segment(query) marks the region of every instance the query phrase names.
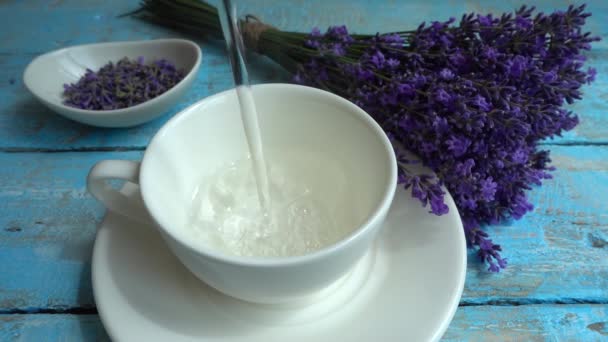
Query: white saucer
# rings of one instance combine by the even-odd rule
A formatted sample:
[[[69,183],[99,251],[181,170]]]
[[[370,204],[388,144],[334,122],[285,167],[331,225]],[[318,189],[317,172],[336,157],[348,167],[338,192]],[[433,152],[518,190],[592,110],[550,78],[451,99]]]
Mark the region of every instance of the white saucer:
[[[449,214],[438,217],[431,214],[405,191],[399,188],[385,226],[373,248],[345,278],[313,298],[307,304],[273,305],[252,304],[227,297],[211,289],[188,272],[170,252],[154,228],[141,225],[113,213],[107,214],[99,229],[95,243],[92,265],[94,295],[102,322],[114,341],[223,341],[271,342],[283,341],[438,341],[447,328],[457,308],[464,284],[466,265],[466,247],[461,221],[452,199],[448,195]],[[127,186],[122,191],[132,195],[135,190],[134,186]]]

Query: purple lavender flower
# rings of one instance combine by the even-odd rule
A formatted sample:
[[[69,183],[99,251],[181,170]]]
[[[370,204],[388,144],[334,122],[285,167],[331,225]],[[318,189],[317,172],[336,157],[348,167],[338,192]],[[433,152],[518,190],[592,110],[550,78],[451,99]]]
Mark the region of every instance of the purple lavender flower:
[[[390,58],[386,60],[386,67],[387,65],[389,69],[393,69],[397,68],[400,64],[400,61],[396,59],[392,58]]]
[[[464,137],[452,136],[445,141],[445,145],[447,146],[447,150],[451,152],[455,157],[459,157],[465,154],[468,148],[471,144],[470,140]]]
[[[521,77],[526,67],[526,60],[523,56],[517,55],[519,56],[516,56],[511,60],[507,62],[509,73],[514,77]]]
[[[482,57],[489,61],[496,61],[499,56],[497,51],[495,48],[487,46],[484,46],[481,53]]]
[[[517,15],[515,19],[515,24],[518,29],[526,30],[531,28],[533,27],[533,23],[531,19],[521,15]]]
[[[438,215],[442,215],[447,213],[449,209],[442,199],[445,194],[442,188],[442,183],[435,177],[428,175],[413,175],[408,173],[406,168],[400,168],[399,183],[402,184],[405,189],[411,188],[413,198],[414,197],[421,201],[424,205],[428,204],[431,208],[431,213]]]
[[[125,57],[116,63],[110,62],[102,67],[97,72],[87,69],[85,73],[77,83],[69,84],[64,84],[64,91],[62,95],[64,99],[64,104],[74,107],[91,110],[113,110],[133,106],[158,96],[168,90],[180,81],[184,76],[183,70],[179,70],[169,61],[162,59],[154,61],[148,65],[144,64],[144,57],[139,57],[133,61]]]
[[[552,83],[558,79],[558,76],[554,69],[546,72],[543,75],[543,82],[547,83],[548,84]]]
[[[478,15],[477,18],[478,25],[484,27],[489,27],[493,25],[493,19],[491,14],[486,15],[488,16]]]
[[[405,42],[405,41],[400,35],[396,33],[391,33],[393,34],[388,34],[380,36],[379,40],[389,45],[389,46],[402,47]]]
[[[380,69],[384,66],[385,62],[385,59],[384,55],[381,51],[377,51],[370,57],[370,61],[373,65],[375,67],[378,69]]]
[[[444,80],[452,80],[455,76],[453,72],[449,69],[447,68],[443,68],[439,73],[440,78]]]
[[[588,85],[589,84],[594,81],[597,74],[597,72],[595,68],[592,68],[590,67],[587,72],[587,77],[586,75],[585,81]]]
[[[435,95],[434,97],[436,101],[445,105],[448,105],[452,99],[452,97],[445,89],[441,88],[437,90],[436,89]]]
[[[320,48],[321,46],[321,41],[315,38],[319,38],[317,36],[311,35],[311,39],[306,40],[304,43],[305,46],[309,48]]]
[[[486,202],[491,201],[493,200],[497,189],[497,183],[493,181],[493,179],[490,175],[490,177],[480,181],[480,187],[481,199]]]

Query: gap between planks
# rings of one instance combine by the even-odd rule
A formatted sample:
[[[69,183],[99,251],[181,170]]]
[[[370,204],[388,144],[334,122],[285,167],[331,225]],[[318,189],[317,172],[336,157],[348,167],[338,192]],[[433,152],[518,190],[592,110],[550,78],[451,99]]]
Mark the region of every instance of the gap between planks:
[[[489,306],[516,306],[539,305],[577,305],[581,304],[594,305],[608,305],[608,298],[596,299],[565,298],[549,300],[545,299],[529,298],[520,298],[518,299],[498,299],[494,300],[478,301],[467,299],[463,300],[459,303],[459,307]]]
[[[63,314],[86,315],[98,315],[98,312],[96,308],[72,307],[68,308],[31,308],[21,309],[17,308],[13,309],[4,309],[0,310],[0,315],[21,314]]]
[[[84,152],[118,152],[141,151],[145,151],[147,147],[145,146],[107,146],[103,147],[85,147],[63,148],[21,147],[0,147],[0,153],[61,153]],[[586,142],[572,142],[567,141],[563,142],[543,142],[538,145],[542,146],[608,146],[608,141]]]
[[[543,300],[527,299],[522,301],[512,300],[498,300],[482,302],[478,302],[464,301],[459,304],[459,307],[471,307],[494,306],[516,306],[539,305],[561,305],[565,306],[572,305],[608,305],[608,300],[582,300],[578,299],[550,300]],[[4,309],[0,310],[0,315],[17,314],[63,314],[86,315],[97,315],[98,313],[97,309],[88,307],[71,307],[67,308],[26,308]]]
[[[0,148],[0,152],[5,153],[61,153],[84,152],[119,152],[140,151],[144,151],[146,148],[146,146],[108,146],[106,147],[85,147],[65,148],[61,149],[53,148],[38,148],[34,147],[32,148],[8,147]]]

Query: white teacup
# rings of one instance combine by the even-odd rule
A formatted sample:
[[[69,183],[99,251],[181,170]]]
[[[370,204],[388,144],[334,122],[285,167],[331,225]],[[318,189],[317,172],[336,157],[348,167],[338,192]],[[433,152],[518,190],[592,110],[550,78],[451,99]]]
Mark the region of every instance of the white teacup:
[[[257,106],[264,147],[280,146],[287,150],[292,146],[306,149],[308,154],[320,154],[336,156],[344,173],[326,172],[322,164],[314,176],[330,187],[337,174],[342,178],[336,180],[351,187],[352,198],[348,202],[331,204],[352,209],[351,232],[340,241],[304,255],[284,257],[242,257],[220,252],[196,241],[188,230],[188,211],[191,206],[193,190],[205,174],[210,174],[220,166],[243,157],[248,153],[235,90],[231,90],[206,98],[182,111],[166,123],[151,141],[141,162],[121,160],[104,160],[95,165],[90,172],[87,185],[90,192],[109,209],[135,219],[153,221],[170,249],[193,274],[212,287],[228,295],[247,301],[262,303],[278,303],[304,298],[328,286],[347,273],[368,250],[384,221],[396,189],[397,165],[389,139],[377,123],[365,112],[345,99],[325,91],[303,86],[283,84],[266,84],[252,87]],[[143,202],[130,200],[105,183],[111,179],[122,179],[139,184]]]

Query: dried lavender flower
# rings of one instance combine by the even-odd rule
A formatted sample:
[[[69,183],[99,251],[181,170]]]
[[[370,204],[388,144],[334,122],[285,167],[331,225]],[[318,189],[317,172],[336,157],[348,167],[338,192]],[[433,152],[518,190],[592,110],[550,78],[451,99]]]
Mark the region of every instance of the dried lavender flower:
[[[324,35],[314,31],[302,45],[317,52],[309,60],[300,64],[294,81],[337,92],[362,107],[375,118],[397,143],[414,153],[435,174],[423,175],[410,173],[407,162],[400,161],[401,152],[396,149],[400,170],[399,182],[412,190],[412,195],[438,215],[446,212],[441,185],[445,186],[452,195],[461,215],[468,244],[478,249],[478,257],[494,272],[506,267],[507,261],[500,256],[501,247],[490,240],[484,226],[520,218],[534,208],[527,198],[526,191],[550,177],[549,152],[537,149],[539,141],[556,136],[576,126],[579,117],[561,106],[581,98],[580,86],[592,81],[597,73],[594,69],[583,70],[584,51],[590,49],[590,43],[599,39],[581,30],[589,14],[584,12],[584,6],[571,6],[565,11],[532,16],[534,8],[522,7],[513,14],[505,14],[499,17],[470,14],[462,17],[458,26],[453,26],[454,20],[421,25],[415,31],[369,37],[350,36],[343,26],[329,28]]]
[[[170,89],[184,78],[184,70],[179,70],[170,62],[164,59],[156,60],[148,64],[144,64],[144,58],[140,57],[135,60],[131,60],[125,57],[116,63],[110,62],[101,68],[97,72],[87,69],[85,74],[76,83],[64,84],[63,98],[66,105],[82,109],[95,110],[114,110],[133,106],[154,98]]]

